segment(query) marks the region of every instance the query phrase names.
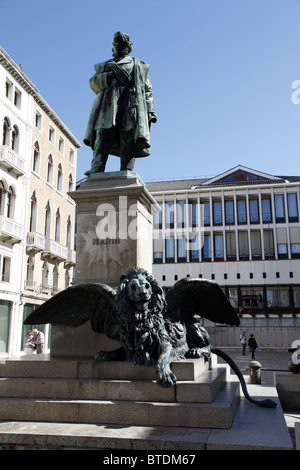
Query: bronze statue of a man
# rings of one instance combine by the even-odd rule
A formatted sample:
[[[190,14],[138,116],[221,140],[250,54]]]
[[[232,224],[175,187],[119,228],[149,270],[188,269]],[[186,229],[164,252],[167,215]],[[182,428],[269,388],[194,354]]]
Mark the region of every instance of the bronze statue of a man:
[[[88,83],[96,95],[91,111],[84,139],[84,143],[93,149],[93,157],[90,170],[85,173],[88,177],[91,173],[104,172],[109,153],[121,158],[120,170],[133,170],[135,158],[148,156],[150,152],[150,124],[157,120],[153,105],[152,87],[148,75],[149,65],[144,62],[129,55],[132,50],[132,44],[128,35],[119,31],[114,34],[112,45],[113,59],[95,65],[96,72]]]

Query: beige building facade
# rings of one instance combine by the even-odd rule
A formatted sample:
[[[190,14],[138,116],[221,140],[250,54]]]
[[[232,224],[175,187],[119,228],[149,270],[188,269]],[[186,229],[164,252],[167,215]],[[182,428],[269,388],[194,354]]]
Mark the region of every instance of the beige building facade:
[[[32,310],[56,293],[69,286],[73,278],[73,271],[75,263],[74,237],[75,229],[75,203],[67,193],[74,189],[76,178],[77,150],[81,146],[79,142],[51,108],[22,70],[1,47],[0,52],[0,117],[3,131],[0,152],[0,189],[1,193],[0,232],[0,268],[2,273],[0,281],[0,355],[16,355],[24,352],[24,341],[28,327],[23,327],[23,321]],[[45,333],[45,352],[48,348],[50,333],[48,325],[34,325]]]

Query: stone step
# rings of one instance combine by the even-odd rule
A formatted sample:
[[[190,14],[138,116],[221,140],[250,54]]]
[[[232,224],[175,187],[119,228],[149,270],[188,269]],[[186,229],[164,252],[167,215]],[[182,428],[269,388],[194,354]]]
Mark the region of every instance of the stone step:
[[[52,377],[44,377],[40,378],[34,377],[12,377],[0,378],[0,397],[21,398],[75,399],[86,400],[127,400],[130,396],[130,400],[143,401],[178,402],[212,402],[225,382],[227,369],[223,366],[217,366],[215,369],[204,372],[196,381],[178,381],[175,387],[165,388],[158,385],[155,381],[147,380],[114,380],[92,379],[68,379]]]
[[[128,451],[136,452],[146,450],[151,450],[151,454],[156,451],[179,451],[185,451],[190,450],[193,455],[199,450],[205,450],[210,430],[204,429],[157,426],[134,426],[112,425],[108,426],[95,424],[51,423],[29,421],[23,422],[10,421],[8,422],[0,422],[0,450],[109,450],[114,455],[122,455],[118,450],[127,450],[124,455],[138,458],[138,463],[148,463],[139,461],[144,456],[137,453],[128,454]],[[105,454],[101,452],[101,457],[97,452],[97,465],[104,463]]]
[[[10,398],[0,398],[0,415],[2,420],[27,421],[65,422],[99,424],[114,424],[150,426],[169,426],[211,428],[227,429],[231,426],[239,399],[240,391],[238,382],[227,382],[222,389],[213,403],[141,402],[137,401],[85,400],[74,400]]]
[[[270,409],[254,406],[241,396],[232,425],[230,429],[218,429],[164,426],[128,426],[113,424],[61,423],[29,420],[25,421],[0,421],[0,450],[102,450],[101,455],[96,453],[97,464],[106,463],[103,459],[107,456],[131,456],[137,459],[137,463],[148,463],[141,460],[145,457],[137,451],[147,451],[151,456],[164,454],[173,451],[174,455],[183,454],[182,451],[191,451],[183,455],[192,455],[196,454],[196,458],[203,459],[202,454],[195,452],[199,450],[293,450],[293,446],[275,387],[264,387],[260,385],[249,385],[251,395],[257,399],[266,398],[273,398],[277,403],[277,408]],[[299,442],[300,429],[297,423],[298,433],[296,437],[296,449],[300,451]],[[158,463],[151,460],[149,464]]]
[[[96,378],[112,380],[118,379],[123,380],[155,380],[156,378],[154,367],[139,366],[133,363],[124,361],[98,362],[93,359],[88,360],[63,358],[53,358],[47,355],[35,355],[31,356],[21,356],[18,358],[9,358],[0,363],[0,377],[39,377],[84,378]],[[187,359],[180,361],[175,361],[171,364],[171,368],[178,380],[188,381],[195,380],[204,372],[208,370],[209,364],[202,358],[198,359]],[[216,356],[213,355],[213,365],[216,364]]]

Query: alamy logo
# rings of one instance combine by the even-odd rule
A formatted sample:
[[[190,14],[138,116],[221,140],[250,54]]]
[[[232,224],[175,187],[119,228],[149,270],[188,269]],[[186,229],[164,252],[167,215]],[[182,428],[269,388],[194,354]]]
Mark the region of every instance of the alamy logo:
[[[292,93],[292,95],[291,99],[293,104],[299,104],[300,102],[300,80],[294,80],[292,83],[292,88],[296,90]]]

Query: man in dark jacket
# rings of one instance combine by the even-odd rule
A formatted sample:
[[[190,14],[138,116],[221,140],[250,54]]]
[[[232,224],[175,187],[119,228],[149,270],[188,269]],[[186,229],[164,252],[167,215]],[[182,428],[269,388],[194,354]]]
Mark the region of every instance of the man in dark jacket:
[[[130,57],[129,54],[132,50],[132,44],[127,34],[118,31],[113,38],[113,55],[114,59],[94,65],[96,72],[89,82],[91,88],[97,95],[92,107],[86,132],[84,139],[84,143],[93,149],[93,158],[90,169],[85,174],[89,176],[90,174],[104,171],[109,154],[119,156],[121,160],[120,170],[133,170],[136,157],[144,157],[149,155],[150,141],[150,123],[157,120],[153,106],[152,87],[148,75],[149,65],[138,59]]]

